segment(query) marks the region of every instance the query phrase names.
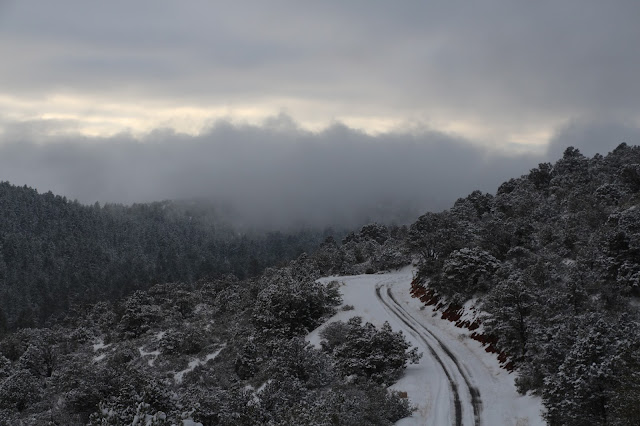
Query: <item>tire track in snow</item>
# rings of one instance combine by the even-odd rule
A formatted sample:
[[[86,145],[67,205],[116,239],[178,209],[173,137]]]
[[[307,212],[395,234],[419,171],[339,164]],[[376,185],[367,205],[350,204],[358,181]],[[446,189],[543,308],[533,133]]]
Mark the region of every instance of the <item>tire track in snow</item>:
[[[386,287],[387,295],[397,307],[400,310],[416,324],[437,341],[441,348],[454,364],[462,377],[470,395],[475,419],[474,424],[477,426],[481,425],[481,419],[480,414],[482,407],[482,402],[480,392],[478,388],[472,384],[468,376],[463,369],[457,358],[449,348],[423,324],[411,315],[396,299],[393,295],[390,288]],[[380,291],[377,289],[378,295]]]
[[[402,270],[378,275],[365,274],[352,276],[322,278],[323,283],[335,280],[343,281],[344,303],[354,306],[355,313],[342,312],[336,316],[335,321],[358,315],[373,323],[389,321],[395,330],[401,329],[409,340],[425,354],[419,365],[410,367],[394,388],[407,391],[409,396],[418,409],[409,417],[398,422],[403,425],[456,426],[472,426],[517,425],[546,426],[543,416],[544,410],[540,398],[517,393],[514,376],[500,369],[497,360],[477,342],[468,340],[459,341],[462,334],[456,330],[448,323],[432,316],[431,308],[422,309],[422,304],[410,295],[410,285],[415,273],[414,268],[408,267]],[[479,394],[472,395],[456,365],[434,336],[440,339],[455,357],[472,386],[479,388]],[[456,386],[460,403],[460,415],[456,418],[453,390],[444,369],[430,350],[429,346],[440,358]],[[321,330],[314,330],[309,339],[319,346]],[[474,410],[480,414],[480,422],[475,419],[472,400],[480,402]]]
[[[435,350],[427,340],[423,333],[418,330],[411,322],[417,322],[412,317],[407,318],[401,310],[399,310],[387,302],[381,295],[381,285],[376,285],[376,296],[381,303],[404,324],[415,333],[414,336],[422,341],[433,357],[441,367],[447,378],[453,395],[455,416],[454,425],[457,426],[462,426],[462,406],[458,391],[458,387],[449,371],[440,357]]]

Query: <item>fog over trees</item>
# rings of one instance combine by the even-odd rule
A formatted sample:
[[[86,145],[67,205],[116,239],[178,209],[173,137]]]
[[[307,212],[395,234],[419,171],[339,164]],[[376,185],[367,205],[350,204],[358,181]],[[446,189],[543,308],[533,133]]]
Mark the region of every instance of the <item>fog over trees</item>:
[[[262,126],[234,125],[222,120],[198,136],[179,134],[169,130],[157,130],[140,138],[125,134],[102,138],[93,138],[69,135],[51,136],[56,122],[24,123],[10,127],[0,138],[0,167],[3,179],[19,185],[27,184],[45,192],[49,190],[84,203],[105,202],[127,203],[199,198],[211,200],[235,225],[273,229],[290,229],[302,226],[360,226],[371,221],[408,223],[425,211],[441,211],[458,198],[476,189],[490,191],[508,177],[522,174],[546,158],[546,154],[523,154],[492,151],[461,138],[425,129],[381,134],[374,136],[337,124],[318,133],[303,130],[289,117],[282,115],[265,122]],[[627,138],[638,137],[638,129],[621,125],[576,122],[560,130],[547,149],[557,157],[564,149],[564,138],[574,142],[588,154],[606,153]],[[610,138],[601,138],[608,131]]]

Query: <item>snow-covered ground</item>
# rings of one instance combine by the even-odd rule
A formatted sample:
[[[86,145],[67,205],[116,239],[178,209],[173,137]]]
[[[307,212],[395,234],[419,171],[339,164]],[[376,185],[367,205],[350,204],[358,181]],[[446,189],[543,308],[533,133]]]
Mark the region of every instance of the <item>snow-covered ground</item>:
[[[148,356],[150,357],[147,362],[149,366],[153,367],[155,362],[157,358],[162,353],[158,350],[150,351],[145,351],[143,345],[138,348],[140,356],[144,358],[144,357]]]
[[[93,344],[93,351],[96,352],[102,349],[105,349],[111,346],[111,342],[110,344],[104,344],[104,342],[103,340],[99,340],[97,343]]]
[[[516,391],[514,383],[515,375],[501,368],[494,354],[487,353],[479,342],[469,338],[469,331],[455,327],[450,321],[440,319],[440,314],[434,312],[433,307],[426,307],[418,300],[411,297],[410,292],[414,269],[409,266],[398,271],[382,274],[322,278],[321,283],[336,280],[344,284],[340,287],[344,305],[352,305],[355,309],[340,312],[328,321],[345,320],[356,315],[380,327],[387,320],[394,330],[401,330],[411,344],[420,348],[424,355],[418,364],[407,366],[404,377],[391,388],[407,392],[411,404],[417,408],[411,417],[399,421],[397,425],[501,425],[532,426],[545,424],[541,414],[542,406],[539,398],[519,395]],[[326,323],[308,335],[307,340],[318,347],[320,340],[319,334]]]
[[[181,383],[183,379],[184,375],[192,371],[197,367],[205,364],[209,361],[216,358],[219,354],[226,346],[226,344],[224,344],[215,351],[211,353],[206,355],[204,359],[201,360],[197,358],[189,362],[188,367],[185,369],[174,373],[174,379],[176,383]]]

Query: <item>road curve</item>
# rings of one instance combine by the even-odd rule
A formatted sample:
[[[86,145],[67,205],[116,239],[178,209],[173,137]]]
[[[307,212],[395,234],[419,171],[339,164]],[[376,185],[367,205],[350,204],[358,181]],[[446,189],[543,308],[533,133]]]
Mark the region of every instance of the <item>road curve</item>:
[[[488,426],[546,426],[543,416],[544,410],[539,397],[518,394],[515,383],[516,375],[502,369],[494,355],[486,352],[482,344],[470,338],[468,331],[456,327],[450,322],[440,318],[440,313],[431,306],[425,306],[417,299],[411,296],[411,284],[415,271],[411,266],[387,273],[324,277],[320,279],[320,283],[339,282],[344,305],[351,308],[340,310],[329,320],[306,336],[309,343],[319,348],[322,340],[322,331],[330,322],[345,321],[354,316],[359,316],[378,327],[387,321],[395,331],[402,331],[410,344],[419,348],[425,354],[417,364],[408,365],[399,381],[392,385],[391,389],[406,393],[415,409],[409,417],[399,420],[396,426],[436,426],[451,425],[471,426],[475,425]]]
[[[394,316],[406,327],[406,331],[419,340],[441,368],[448,380],[451,394],[453,421],[454,426],[471,425],[480,426],[482,405],[481,395],[477,387],[473,385],[471,380],[454,354],[444,343],[429,330],[427,326],[413,316],[395,298],[390,287],[384,281],[375,286],[376,298],[390,314]]]

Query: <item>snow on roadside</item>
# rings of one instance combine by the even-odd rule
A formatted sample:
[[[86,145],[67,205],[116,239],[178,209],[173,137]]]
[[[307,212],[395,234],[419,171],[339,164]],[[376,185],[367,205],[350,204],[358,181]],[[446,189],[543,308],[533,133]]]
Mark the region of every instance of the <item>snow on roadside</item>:
[[[520,425],[536,426],[545,424],[541,416],[542,405],[539,398],[519,395],[515,390],[514,375],[501,368],[494,354],[487,353],[479,342],[469,338],[470,331],[455,327],[451,322],[442,319],[433,307],[425,307],[421,302],[410,295],[414,269],[407,267],[397,271],[381,274],[321,278],[319,282],[326,283],[335,280],[341,283],[340,290],[343,295],[343,306],[352,305],[354,309],[345,311],[341,310],[328,321],[307,336],[307,340],[316,347],[320,347],[320,332],[332,321],[345,321],[354,316],[361,316],[364,320],[380,327],[386,320],[395,331],[402,331],[408,341],[422,351],[424,355],[418,364],[408,365],[404,375],[391,389],[406,392],[411,403],[416,408],[411,417],[398,421],[397,426],[454,424],[453,403],[449,381],[442,367],[431,354],[424,341],[376,297],[376,287],[383,286],[390,289],[400,305],[413,317],[451,350],[460,364],[460,368],[479,391],[482,401],[480,416],[482,425]],[[460,393],[464,391],[464,386],[459,386]]]
[[[456,327],[454,323],[447,320],[441,319],[441,312],[436,311],[434,306],[424,306],[418,299],[411,297],[408,286],[397,286],[395,291],[398,301],[408,309],[440,339],[444,341],[458,357],[481,392],[483,406],[482,411],[482,424],[495,425],[547,425],[542,416],[543,407],[540,398],[529,395],[521,395],[517,392],[515,384],[516,374],[509,372],[501,367],[496,355],[487,352],[481,343],[470,338],[471,331]]]

